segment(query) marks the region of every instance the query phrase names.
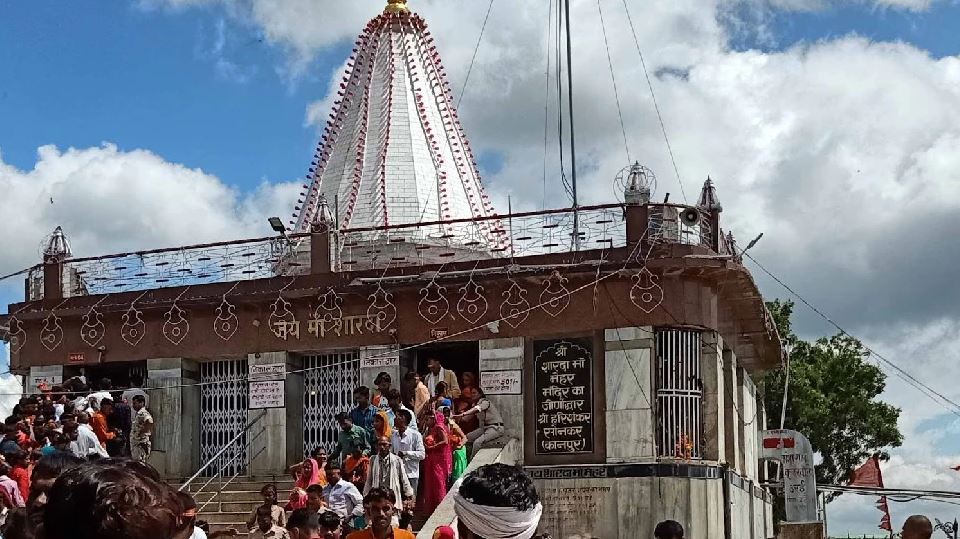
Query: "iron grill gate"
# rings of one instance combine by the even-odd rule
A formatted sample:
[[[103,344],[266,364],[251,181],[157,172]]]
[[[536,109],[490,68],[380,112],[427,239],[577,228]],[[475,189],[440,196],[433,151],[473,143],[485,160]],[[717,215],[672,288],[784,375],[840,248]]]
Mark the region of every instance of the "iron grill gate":
[[[656,378],[657,386],[657,410],[658,456],[688,459],[702,459],[702,406],[703,386],[701,372],[701,335],[698,330],[657,330],[656,338],[657,352]]]
[[[200,456],[202,464],[207,462],[245,428],[248,418],[248,391],[246,379],[248,367],[247,359],[200,363],[201,383],[200,443]],[[248,462],[245,432],[236,443],[227,450],[209,470],[208,475],[214,475],[221,469],[224,476],[231,477],[235,474],[245,474]]]
[[[304,454],[308,453],[319,446],[331,451],[336,444],[339,428],[334,418],[335,414],[342,411],[349,411],[353,406],[353,390],[360,386],[359,351],[355,349],[304,357],[304,415],[303,420]]]

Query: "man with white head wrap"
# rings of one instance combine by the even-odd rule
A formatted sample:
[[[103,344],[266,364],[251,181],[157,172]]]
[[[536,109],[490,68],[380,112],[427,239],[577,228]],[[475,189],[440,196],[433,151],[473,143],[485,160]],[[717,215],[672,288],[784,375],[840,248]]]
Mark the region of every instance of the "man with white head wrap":
[[[542,513],[542,506],[532,480],[519,468],[497,463],[480,467],[463,478],[458,491],[454,494],[455,510],[458,520],[459,539],[531,539],[536,532]]]

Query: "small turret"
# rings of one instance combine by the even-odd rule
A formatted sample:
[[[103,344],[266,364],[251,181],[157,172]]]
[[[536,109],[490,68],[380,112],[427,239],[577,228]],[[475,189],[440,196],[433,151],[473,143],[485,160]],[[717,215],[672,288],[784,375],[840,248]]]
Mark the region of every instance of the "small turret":
[[[722,205],[719,200],[716,191],[716,189],[709,175],[704,184],[697,204],[698,208],[712,212],[719,213],[723,211]]]
[[[71,257],[72,255],[70,244],[61,227],[57,226],[53,232],[48,238],[43,249],[44,262],[59,262]]]

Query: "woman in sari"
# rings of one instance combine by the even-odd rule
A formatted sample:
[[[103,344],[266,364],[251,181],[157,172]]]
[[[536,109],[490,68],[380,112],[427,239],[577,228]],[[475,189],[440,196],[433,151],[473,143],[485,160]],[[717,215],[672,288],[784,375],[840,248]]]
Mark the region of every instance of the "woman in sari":
[[[423,472],[421,476],[421,501],[417,505],[417,510],[426,516],[432,514],[445,496],[447,491],[447,480],[452,469],[452,454],[449,441],[449,431],[446,420],[441,412],[436,411],[433,415],[428,417],[425,429],[424,445],[426,450],[426,456],[423,462]]]
[[[468,464],[466,445],[467,439],[465,434],[456,422],[451,417],[452,413],[450,407],[444,406],[439,409],[443,414],[450,432],[449,438],[452,455],[452,469],[449,480],[451,485],[462,476]]]
[[[320,474],[320,464],[313,458],[311,457],[306,459],[301,463],[290,468],[292,474],[295,481],[295,485],[290,494],[288,501],[284,509],[290,511],[305,507],[307,503],[307,494],[306,489],[312,485],[321,483]]]

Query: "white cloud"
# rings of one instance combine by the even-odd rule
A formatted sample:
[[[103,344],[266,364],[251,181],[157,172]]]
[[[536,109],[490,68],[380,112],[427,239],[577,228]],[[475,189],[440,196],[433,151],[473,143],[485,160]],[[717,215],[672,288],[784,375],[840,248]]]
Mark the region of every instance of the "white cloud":
[[[288,213],[300,185],[291,183],[263,184],[254,192],[244,195],[204,171],[169,162],[146,150],[121,151],[111,143],[100,147],[62,151],[52,146],[39,147],[37,162],[32,170],[19,170],[0,161],[0,215],[4,216],[5,226],[0,228],[0,247],[4,254],[0,262],[0,275],[39,263],[39,247],[44,237],[57,226],[62,226],[70,239],[75,256],[85,256],[130,250],[189,244],[270,234],[264,218]]]

